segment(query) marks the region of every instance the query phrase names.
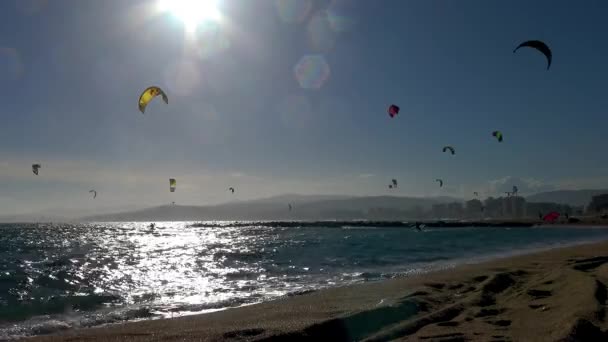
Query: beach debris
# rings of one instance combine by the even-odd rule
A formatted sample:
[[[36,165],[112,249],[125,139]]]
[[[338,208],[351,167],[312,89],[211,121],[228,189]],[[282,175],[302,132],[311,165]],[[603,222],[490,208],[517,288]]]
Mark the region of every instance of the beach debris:
[[[444,186],[443,185],[443,180],[441,179],[437,179],[434,181],[439,182],[440,187]]]
[[[547,71],[550,68],[552,60],[552,53],[548,45],[543,42],[539,40],[531,40],[520,43],[513,51],[514,54],[519,48],[524,47],[528,47],[533,48],[539,51],[544,54],[547,60]]]
[[[235,192],[235,189],[232,187],[230,187],[229,186],[228,191],[232,191],[230,192],[233,193]]]
[[[397,105],[391,104],[388,109],[387,111],[389,115],[392,118],[399,114],[400,109]]]
[[[97,194],[96,190],[93,190],[93,189],[89,191],[89,193],[93,193],[94,195],[93,199],[94,198],[95,199],[97,195]]]
[[[176,186],[176,179],[172,178],[170,178],[169,181],[170,188],[170,192],[175,192]]]
[[[39,164],[33,164],[32,167],[32,172],[36,175],[40,174],[39,173],[39,169],[41,168],[41,165]]]
[[[495,138],[499,141],[497,142],[502,142],[503,140],[503,136],[502,132],[498,131],[493,131],[492,134],[492,136],[497,137]]]
[[[449,146],[444,146],[442,150],[444,152],[448,151],[448,149],[453,156],[455,153],[455,149],[451,146],[447,145]]]
[[[547,222],[551,222],[552,223],[557,220],[560,216],[561,215],[557,212],[551,212],[543,216],[543,221]]]
[[[139,109],[143,115],[149,102],[151,102],[156,96],[161,95],[164,102],[168,105],[168,98],[166,94],[160,87],[154,86],[150,86],[143,91],[139,98]]]

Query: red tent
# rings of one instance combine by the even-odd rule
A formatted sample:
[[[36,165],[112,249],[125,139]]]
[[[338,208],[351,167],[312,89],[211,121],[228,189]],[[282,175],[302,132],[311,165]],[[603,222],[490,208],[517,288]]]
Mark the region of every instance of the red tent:
[[[553,222],[559,218],[560,216],[560,214],[556,212],[551,212],[547,214],[543,217],[543,220],[546,222]]]

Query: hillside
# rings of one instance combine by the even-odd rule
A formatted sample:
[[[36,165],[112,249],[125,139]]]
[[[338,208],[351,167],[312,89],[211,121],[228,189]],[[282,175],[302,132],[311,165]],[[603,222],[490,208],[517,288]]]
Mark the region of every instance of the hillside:
[[[90,221],[161,221],[184,220],[303,220],[359,219],[374,217],[374,212],[387,218],[405,218],[409,215],[408,211],[425,210],[430,208],[433,204],[453,201],[457,199],[447,197],[435,198],[426,198],[383,196],[351,197],[337,196],[320,196],[283,195],[278,197],[210,206],[192,206],[170,205],[149,208],[141,210],[85,217],[83,220]],[[293,210],[289,211],[288,204],[292,204]]]
[[[573,206],[586,206],[591,201],[591,197],[600,194],[608,193],[608,190],[596,189],[586,189],[582,190],[560,190],[540,193],[526,197],[527,202],[550,202],[562,204],[567,204]]]

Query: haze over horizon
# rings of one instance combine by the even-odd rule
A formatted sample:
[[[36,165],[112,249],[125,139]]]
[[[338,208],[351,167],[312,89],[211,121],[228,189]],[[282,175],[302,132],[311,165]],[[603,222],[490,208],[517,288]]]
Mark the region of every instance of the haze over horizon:
[[[608,189],[608,162],[600,152],[608,120],[605,90],[608,22],[605,17],[608,1],[588,1],[575,6],[566,1],[444,2],[386,0],[379,6],[375,2],[268,0],[252,2],[216,0],[219,19],[203,22],[192,36],[172,14],[159,12],[156,0],[63,1],[23,0],[0,2],[0,87],[3,97],[0,131],[0,216],[29,213],[56,208],[90,211],[113,207],[143,207],[170,203],[202,205],[273,196],[287,193],[347,195],[450,196],[469,199],[475,190],[483,197],[500,195],[517,184],[521,195],[560,189]],[[154,99],[143,116],[137,109],[137,97],[148,85],[159,85],[169,94],[169,105]],[[511,52],[520,42],[539,38],[552,46],[553,64],[547,72],[544,57],[534,50]],[[393,102],[401,107],[400,114],[391,120],[385,110]],[[491,137],[492,130],[501,130],[506,138],[500,144]],[[168,178],[177,178],[177,192],[169,193]],[[393,177],[399,180],[399,188],[389,192],[387,185]],[[455,156],[440,152],[443,145],[455,146]],[[32,175],[31,163],[41,163],[40,175]],[[438,188],[435,178],[443,178],[446,186]],[[93,201],[89,189],[99,192]],[[319,55],[328,65],[325,71]],[[235,187],[234,196],[226,190]]]

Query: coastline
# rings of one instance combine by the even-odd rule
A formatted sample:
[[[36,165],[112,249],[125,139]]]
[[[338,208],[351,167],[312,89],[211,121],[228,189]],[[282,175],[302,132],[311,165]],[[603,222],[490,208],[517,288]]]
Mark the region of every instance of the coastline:
[[[359,340],[382,341],[396,338],[433,341],[442,338],[481,340],[498,339],[508,340],[551,341],[569,338],[607,339],[608,324],[605,320],[608,288],[608,241],[554,249],[495,260],[400,278],[326,289],[302,295],[206,314],[167,319],[133,322],[85,329],[69,330],[57,335],[41,336],[25,339],[33,341],[126,341],[253,340],[292,341],[329,338],[334,341]]]
[[[246,227],[254,224],[266,227],[314,227],[333,228],[356,227],[380,227],[401,228],[412,229],[418,224],[424,227],[433,228],[530,228],[536,228],[540,227],[545,228],[557,227],[564,228],[608,228],[608,220],[599,220],[595,218],[585,218],[576,222],[560,221],[549,223],[534,219],[517,219],[509,220],[499,219],[477,220],[457,220],[453,219],[439,220],[409,220],[405,221],[389,220],[335,220],[301,221],[297,220],[285,221],[280,220],[274,221],[252,221],[234,222],[226,226],[235,227]],[[201,222],[191,223],[189,227],[202,228],[215,227],[217,224],[216,220],[211,223]]]

